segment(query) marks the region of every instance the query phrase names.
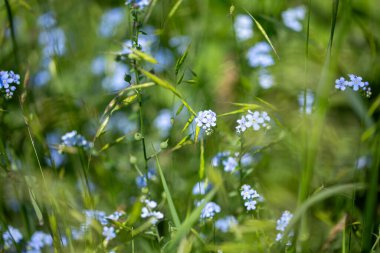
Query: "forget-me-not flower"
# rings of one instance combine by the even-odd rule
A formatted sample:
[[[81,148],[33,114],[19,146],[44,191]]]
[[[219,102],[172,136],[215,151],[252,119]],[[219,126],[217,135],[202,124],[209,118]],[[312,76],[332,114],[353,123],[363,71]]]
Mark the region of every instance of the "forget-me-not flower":
[[[210,135],[213,131],[213,129],[216,125],[216,113],[211,110],[207,110],[203,111],[200,111],[195,119],[195,121],[198,127],[199,127],[206,132],[207,135]]]

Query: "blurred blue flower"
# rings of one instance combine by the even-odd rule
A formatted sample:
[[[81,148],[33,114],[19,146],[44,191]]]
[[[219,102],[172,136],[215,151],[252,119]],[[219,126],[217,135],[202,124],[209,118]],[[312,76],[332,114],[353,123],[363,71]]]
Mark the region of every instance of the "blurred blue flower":
[[[303,6],[300,6],[296,7],[288,9],[282,13],[282,18],[285,25],[286,26],[291,29],[298,32],[302,30],[302,25],[301,21],[304,19],[306,12],[306,8]]]
[[[45,28],[46,29],[51,28],[56,25],[56,20],[53,12],[46,12],[38,17],[37,23],[41,28]]]
[[[192,194],[195,195],[204,195],[209,192],[212,188],[212,184],[208,182],[202,181],[200,181],[195,184],[192,190]]]
[[[252,67],[266,67],[270,66],[274,64],[274,60],[270,54],[271,50],[272,50],[270,46],[267,42],[258,42],[257,44],[249,49],[246,56],[248,60],[249,65]]]
[[[182,54],[184,53],[190,43],[190,40],[188,36],[175,36],[171,38],[170,37],[169,44],[171,47],[176,48],[177,53]]]
[[[22,234],[21,233],[18,229],[11,227],[13,226],[8,226],[8,227],[5,231],[2,236],[4,242],[4,246],[5,250],[9,249],[10,248],[15,244],[13,243],[19,243],[23,238]]]
[[[53,242],[53,239],[51,235],[40,231],[36,231],[32,236],[27,245],[27,248],[28,252],[40,252],[41,249],[46,246],[51,246]]]
[[[115,91],[120,90],[129,86],[129,85],[124,79],[125,75],[130,72],[129,71],[128,67],[124,64],[116,62],[110,66],[110,75],[108,75],[103,79],[102,84],[103,88],[110,91]]]
[[[237,225],[238,224],[237,219],[233,216],[227,216],[221,219],[218,219],[215,223],[215,227],[221,231],[225,233],[229,231],[231,228],[232,227]]]
[[[283,212],[281,216],[276,222],[276,229],[278,232],[276,237],[276,241],[280,241],[282,239],[283,235],[283,233],[288,225],[293,216],[290,212],[286,210],[286,211]]]
[[[87,141],[83,136],[77,133],[78,132],[74,130],[72,131],[67,133],[61,137],[62,143],[62,145],[69,147],[80,147],[86,149],[88,149],[92,147],[92,143]]]
[[[272,87],[274,82],[273,76],[265,69],[260,69],[259,74],[258,72],[259,85],[264,89],[268,89]]]
[[[232,157],[228,157],[227,159],[222,162],[222,163],[224,167],[224,171],[227,172],[234,172],[238,165],[238,163],[236,159],[237,158]]]
[[[122,23],[125,17],[125,11],[121,8],[114,8],[107,11],[102,15],[101,20],[99,27],[99,33],[102,37],[106,37],[106,38],[110,37],[114,34],[116,27]]]
[[[91,66],[91,70],[94,75],[101,75],[105,73],[106,67],[107,62],[105,57],[103,56],[97,56],[92,62]]]
[[[314,102],[314,95],[312,91],[311,90],[307,90],[302,92],[298,95],[298,102],[300,107],[299,110],[302,114],[303,113],[305,109],[305,112],[306,114],[310,114],[312,113],[312,109]],[[306,97],[306,101],[305,99]]]
[[[247,40],[253,37],[253,32],[252,25],[253,27],[253,22],[251,17],[247,15],[240,14],[236,16],[234,24],[235,34],[236,32],[236,37],[241,41]]]
[[[49,58],[53,56],[61,56],[65,54],[66,50],[66,37],[64,32],[61,28],[55,27],[57,28],[50,28],[39,33],[39,43],[43,48],[43,53],[44,57]]]
[[[34,80],[34,84],[38,86],[42,86],[48,83],[51,79],[51,75],[49,71],[47,70],[42,70],[38,72],[37,72],[34,77],[33,80]]]
[[[202,219],[204,219],[213,218],[216,214],[221,212],[221,210],[220,206],[213,202],[208,202],[204,207],[202,210],[200,217]],[[201,202],[197,204],[199,205],[203,202]]]
[[[114,227],[110,227],[104,226],[103,229],[102,235],[104,236],[106,241],[109,241],[115,238],[116,236],[115,230]]]
[[[155,127],[159,132],[161,137],[167,137],[172,126],[172,115],[171,111],[167,109],[164,109],[160,111],[155,119],[154,118],[153,124]]]
[[[172,52],[168,49],[166,48],[162,48],[154,52],[152,56],[156,59],[158,63],[153,65],[153,69],[157,72],[162,72],[166,70],[171,66],[173,65],[174,59]]]

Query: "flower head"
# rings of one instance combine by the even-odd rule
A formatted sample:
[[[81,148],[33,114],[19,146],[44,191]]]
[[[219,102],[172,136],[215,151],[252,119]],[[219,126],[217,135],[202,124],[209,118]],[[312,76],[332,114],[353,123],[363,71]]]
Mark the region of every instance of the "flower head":
[[[293,216],[290,212],[286,210],[286,211],[283,212],[281,216],[276,222],[276,229],[278,232],[276,236],[276,241],[278,241],[282,240],[284,233],[289,223]],[[290,235],[288,236],[292,236],[292,232],[288,234]],[[289,245],[289,242],[288,243]]]
[[[125,3],[125,4],[130,6],[134,8],[142,9],[148,6],[150,2],[150,0],[127,0]]]
[[[11,248],[14,243],[19,243],[23,238],[22,234],[21,233],[18,229],[11,227],[13,226],[8,226],[8,229],[4,232],[2,236],[3,238],[5,249]]]
[[[216,113],[211,110],[207,110],[203,111],[200,111],[195,119],[195,121],[198,127],[199,127],[206,132],[207,135],[210,135],[213,131],[213,129],[216,125]]]

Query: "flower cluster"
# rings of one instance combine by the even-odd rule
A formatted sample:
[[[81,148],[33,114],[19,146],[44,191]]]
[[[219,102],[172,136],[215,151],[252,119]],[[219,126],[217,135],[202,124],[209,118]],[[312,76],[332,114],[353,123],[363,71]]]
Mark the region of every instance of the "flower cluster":
[[[335,81],[335,88],[342,91],[346,90],[346,88],[350,88],[355,91],[362,91],[368,97],[370,97],[372,93],[371,92],[371,88],[369,87],[369,83],[365,81],[361,81],[363,80],[362,77],[351,74],[349,74],[349,80],[347,80],[343,77],[341,77]]]
[[[15,90],[16,90],[16,86],[14,85],[19,85],[20,83],[20,76],[12,71],[0,71],[0,92],[4,92],[5,93],[5,97],[8,99],[12,98],[13,95]]]
[[[142,9],[148,6],[150,2],[150,0],[127,0],[125,3],[125,4],[130,6],[134,8]]]
[[[213,202],[208,202],[204,207],[201,212],[200,218],[203,219],[208,219],[208,218],[212,219],[215,215],[216,214],[221,212],[221,210],[220,206]],[[198,203],[199,206],[202,202],[202,201]]]
[[[236,34],[236,38],[237,36],[238,40],[243,41],[247,40],[253,37],[253,28],[252,30],[253,23],[252,18],[247,15],[245,15],[239,14],[241,15],[237,15],[234,23],[234,27]]]
[[[229,215],[231,216],[227,216],[221,219],[218,219],[215,223],[215,227],[221,231],[225,233],[229,231],[231,228],[232,227],[237,225],[238,224],[237,219],[233,216]]]
[[[216,113],[211,110],[207,110],[203,111],[200,111],[195,119],[195,121],[198,127],[199,127],[205,131],[207,135],[210,135],[213,131],[213,129],[216,125]]]
[[[87,141],[83,136],[77,133],[78,132],[74,130],[72,131],[67,133],[61,137],[62,143],[63,146],[72,147],[78,147],[82,148],[87,149],[91,148],[93,144],[92,143]]]
[[[290,212],[286,210],[286,211],[283,212],[281,218],[277,220],[276,224],[276,229],[278,232],[276,237],[276,241],[280,241],[283,237],[283,234],[285,230],[293,216]]]
[[[243,199],[244,200],[245,200],[244,206],[246,207],[247,211],[254,210],[256,209],[256,204],[263,201],[263,197],[257,193],[257,191],[253,189],[251,189],[253,188],[249,185],[246,184],[241,187],[241,193],[240,193]]]
[[[155,201],[147,199],[146,199],[142,202],[146,205],[142,208],[141,213],[141,218],[151,218],[151,223],[154,224],[155,224],[160,220],[164,218],[164,214],[158,211],[153,210],[157,207],[157,203]]]
[[[269,123],[270,121],[270,117],[269,117],[267,112],[262,112],[256,111],[252,112],[248,109],[248,114],[244,115],[238,120],[237,121],[238,125],[236,128],[237,133],[239,134],[245,132],[248,128],[252,127],[253,130],[257,131],[261,128],[269,129],[270,127]]]
[[[304,6],[299,6],[297,7],[288,9],[282,13],[282,18],[285,25],[287,27],[293,30],[298,32],[302,30],[302,25],[301,21],[304,19],[306,12],[306,10]]]
[[[8,226],[8,227],[5,231],[2,236],[4,244],[4,249],[6,250],[12,248],[12,245],[15,243],[19,243],[23,238],[23,237],[19,230],[10,226]],[[0,248],[1,250],[1,246]]]

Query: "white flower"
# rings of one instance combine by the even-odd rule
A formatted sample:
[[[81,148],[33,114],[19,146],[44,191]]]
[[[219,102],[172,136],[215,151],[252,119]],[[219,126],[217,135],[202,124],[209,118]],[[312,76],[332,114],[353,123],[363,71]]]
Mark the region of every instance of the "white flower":
[[[293,216],[290,212],[286,210],[286,211],[283,212],[281,218],[277,220],[276,224],[276,230],[284,232],[285,230]]]
[[[347,81],[342,77],[338,78],[340,79],[336,79],[335,83],[335,87],[336,89],[344,91],[345,90],[347,85]]]
[[[259,80],[259,85],[264,89],[268,89],[272,87],[274,82],[273,77],[266,69],[260,69],[258,78]]]
[[[216,125],[216,113],[211,110],[206,110],[204,111],[200,111],[195,119],[197,126],[204,130],[206,133],[208,135],[212,133],[213,129]]]
[[[157,205],[158,204],[154,201],[152,201],[148,199],[146,199],[145,202],[148,208],[152,209],[156,207]]]

